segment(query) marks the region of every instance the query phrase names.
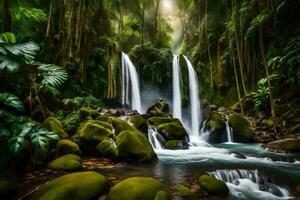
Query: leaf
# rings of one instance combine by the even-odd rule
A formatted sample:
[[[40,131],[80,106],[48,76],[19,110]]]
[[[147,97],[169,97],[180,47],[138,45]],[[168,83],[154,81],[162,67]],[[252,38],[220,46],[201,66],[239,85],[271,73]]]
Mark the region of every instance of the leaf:
[[[13,137],[8,140],[8,142],[9,152],[14,155],[16,155],[20,153],[23,149],[24,143],[24,137],[16,136],[17,137]]]
[[[4,141],[8,139],[11,134],[11,133],[7,128],[0,126],[0,141]]]
[[[0,93],[0,104],[3,104],[7,106],[11,107],[20,112],[24,111],[24,106],[20,99],[16,96],[14,94],[6,93]]]
[[[20,63],[15,61],[15,60],[7,56],[1,56],[0,54],[0,70],[5,70],[9,72],[13,73],[18,71],[20,67]]]
[[[44,77],[43,78],[43,80],[41,82],[42,85],[47,87],[48,86],[55,88],[59,87],[67,80],[68,76],[66,70],[58,66],[51,64],[41,64],[38,68],[38,69],[40,72],[40,76]]]
[[[14,34],[9,32],[5,32],[5,33],[0,34],[0,44],[3,43],[11,44],[15,44],[16,42],[16,38]]]

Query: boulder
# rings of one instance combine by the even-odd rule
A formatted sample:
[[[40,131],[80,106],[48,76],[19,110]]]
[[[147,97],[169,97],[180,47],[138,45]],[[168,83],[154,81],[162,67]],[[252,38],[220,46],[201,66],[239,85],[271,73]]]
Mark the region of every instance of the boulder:
[[[158,126],[158,132],[163,136],[166,141],[173,140],[179,140],[188,141],[188,134],[184,127],[183,127],[181,123],[175,122],[171,122],[173,123],[169,123],[163,124]]]
[[[96,111],[96,110],[89,107],[82,107],[79,111],[80,117],[83,119],[89,118],[88,117],[92,119],[95,119],[101,114]]]
[[[154,200],[169,200],[169,196],[167,192],[165,191],[159,191],[156,195]]]
[[[229,124],[232,128],[233,129],[234,141],[243,143],[244,142],[253,142],[254,138],[254,134],[251,128],[251,124],[250,123],[244,116],[240,114],[234,113],[229,116]]]
[[[145,133],[149,132],[148,131],[148,125],[146,119],[145,119],[140,115],[133,115],[129,116],[127,121],[128,121],[130,125],[131,125],[137,129]]]
[[[165,190],[164,186],[157,180],[152,178],[142,177],[133,177],[124,180],[112,187],[109,192],[108,196],[108,200],[154,200],[157,198],[161,197],[162,195],[161,191]]]
[[[198,180],[201,187],[201,188],[209,194],[218,195],[222,196],[223,195],[227,195],[229,192],[229,190],[227,186],[223,181],[219,180],[212,176],[208,175],[203,175],[199,177],[199,180]]]
[[[71,112],[63,121],[62,123],[64,128],[68,133],[73,135],[76,131],[80,124],[84,119],[81,118],[79,113],[77,112]]]
[[[46,184],[40,186],[37,192],[33,194],[32,200],[91,200],[98,199],[101,195],[106,193],[109,188],[108,182],[104,176],[96,172],[82,172],[74,173],[62,176],[46,183]]]
[[[225,121],[222,117],[218,112],[212,112],[209,118],[206,123],[204,128],[210,132],[209,134],[209,138],[208,139],[210,143],[218,143],[222,142],[222,137],[225,130],[226,124],[225,126]]]
[[[111,130],[101,125],[100,124],[99,122],[92,120],[88,120],[84,122],[83,122],[77,130],[76,132],[76,136],[77,136],[80,142],[80,145],[82,148],[91,149],[95,148],[97,144],[98,144],[105,139],[113,136],[113,134]]]
[[[150,116],[168,116],[169,108],[168,104],[163,100],[161,99],[160,98],[159,102],[158,102],[152,106],[148,108],[147,113]]]
[[[117,158],[118,154],[117,146],[116,145],[114,141],[110,138],[109,139],[105,139],[100,143],[97,145],[96,149],[99,153],[102,156],[113,159]]]
[[[134,130],[132,131],[138,130],[132,126],[126,121],[116,118],[112,118],[111,120],[112,124],[113,127],[115,132],[113,133],[117,136],[120,133],[125,130]]]
[[[274,141],[267,144],[267,148],[268,148],[274,151],[285,152],[289,152],[296,153],[300,152],[300,139],[295,139],[289,138],[291,139],[286,139]]]
[[[176,122],[177,123],[181,123],[179,119],[170,117],[152,117],[148,119],[148,123],[153,126],[158,127],[158,126],[163,124]]]
[[[63,139],[68,138],[68,134],[65,132],[61,123],[59,120],[53,117],[49,117],[43,122],[43,126],[48,129],[56,133]]]
[[[56,149],[56,154],[59,156],[68,154],[72,154],[81,155],[81,151],[78,145],[70,140],[66,139],[62,139],[64,140],[60,140],[57,142]]]
[[[122,159],[130,161],[144,162],[148,162],[153,160],[157,158],[155,153],[151,145],[145,135],[136,130],[126,130],[124,131],[123,131],[118,135],[116,139],[116,143],[118,151],[118,156]]]
[[[165,148],[168,149],[174,150],[179,149],[187,149],[189,148],[189,144],[185,141],[179,140],[169,140],[171,141],[167,141],[165,145]]]
[[[72,154],[68,154],[54,160],[49,163],[48,164],[48,168],[54,169],[57,170],[71,170],[69,171],[81,170],[82,168],[82,161],[80,157],[76,155]]]
[[[182,197],[187,200],[197,200],[198,198],[196,194],[192,192],[189,188],[182,185],[180,185],[177,189],[177,195]]]

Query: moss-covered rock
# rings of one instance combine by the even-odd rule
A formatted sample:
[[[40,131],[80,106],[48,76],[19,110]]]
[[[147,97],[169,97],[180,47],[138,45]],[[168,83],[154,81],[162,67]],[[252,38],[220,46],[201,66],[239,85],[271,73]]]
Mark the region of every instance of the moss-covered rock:
[[[168,116],[169,108],[168,104],[164,101],[161,99],[160,98],[159,102],[158,102],[152,106],[147,109],[147,114],[150,116]]]
[[[101,115],[99,116],[94,120],[106,122],[110,122],[111,121],[111,117],[109,116]]]
[[[176,140],[169,140],[171,141],[167,141],[165,145],[165,148],[173,150],[180,149],[188,149],[189,146],[187,142],[186,141]]]
[[[59,140],[57,143],[56,147],[56,151],[57,155],[62,156],[60,155],[72,154],[81,155],[81,151],[78,145],[70,140],[66,139],[62,139],[64,140]]]
[[[96,199],[107,192],[109,188],[108,182],[104,176],[96,172],[90,172],[81,172],[69,174],[55,179],[39,187],[38,191],[33,195],[32,200],[92,200]]]
[[[192,192],[189,188],[182,185],[181,184],[178,188],[177,186],[177,195],[182,197],[187,200],[197,200],[198,198],[196,194]]]
[[[188,134],[184,127],[183,127],[181,123],[175,122],[171,122],[173,123],[168,123],[160,125],[159,124],[158,131],[162,136],[163,136],[166,141],[173,140],[177,140],[188,141]]]
[[[18,190],[18,185],[15,177],[10,174],[9,174],[5,172],[0,172],[0,199],[13,199],[17,196]]]
[[[100,124],[93,120],[88,120],[84,122],[83,122],[77,130],[76,133],[76,135],[80,141],[80,144],[82,148],[86,147],[93,148],[102,141],[107,138],[113,136],[113,134],[111,130],[104,127],[100,125]]]
[[[126,130],[124,131],[123,131],[118,135],[116,139],[116,143],[118,151],[118,156],[122,159],[131,161],[144,162],[148,162],[153,160],[157,157],[151,145],[145,135],[136,130],[132,130],[130,131]]]
[[[284,140],[279,140],[271,142],[267,144],[267,148],[268,148],[274,151],[285,152],[289,152],[296,153],[300,152],[300,139],[282,139]]]
[[[210,194],[217,195],[221,195],[219,196],[226,195],[229,193],[229,190],[227,186],[223,181],[219,180],[212,176],[208,175],[203,175],[199,177],[199,183],[202,189],[208,193]]]
[[[108,130],[112,130],[112,126],[111,123],[106,122],[98,120],[95,120],[95,124],[96,123],[104,127],[105,128],[110,129]]]
[[[82,168],[82,161],[80,157],[76,155],[72,154],[68,154],[54,160],[49,163],[48,162],[48,167],[52,169],[59,170],[72,170],[70,171],[81,170]]]
[[[167,192],[165,191],[159,191],[156,195],[154,200],[169,200],[169,196]]]
[[[232,128],[233,129],[234,141],[237,142],[251,142],[254,140],[254,136],[253,131],[252,131],[250,122],[242,115],[240,114],[234,113],[229,116],[229,124]]]
[[[68,138],[68,134],[65,132],[61,123],[59,120],[53,117],[49,117],[43,122],[43,126],[48,129],[56,133],[63,139]]]
[[[82,107],[79,111],[80,117],[84,119],[88,117],[93,118],[91,119],[95,119],[101,114],[96,111],[96,110],[89,107]]]
[[[110,139],[105,139],[100,143],[97,145],[96,149],[99,153],[101,155],[105,157],[113,159],[117,158],[118,154],[118,152],[117,147],[115,143],[112,139],[108,138]]]
[[[153,200],[155,199],[158,192],[163,191],[165,190],[164,186],[157,180],[152,178],[142,177],[132,177],[120,182],[111,188],[108,195],[108,200]]]
[[[140,115],[132,115],[128,117],[128,120],[129,124],[130,124],[137,129],[145,133],[149,132],[148,131],[148,125],[146,119],[145,119]]]
[[[79,113],[74,111],[75,112],[70,113],[63,121],[62,123],[64,128],[64,130],[65,130],[70,134],[74,134],[82,121],[84,120],[81,118]]]
[[[168,117],[152,117],[148,119],[148,123],[153,126],[158,127],[158,126],[163,124],[177,122],[175,123],[180,123],[180,120],[176,118]]]
[[[210,143],[217,143],[222,142],[222,136],[225,130],[226,124],[225,126],[225,121],[222,117],[218,112],[212,112],[209,118],[206,123],[204,128],[210,132],[209,137],[209,139],[208,137]]]
[[[117,135],[123,131],[126,130],[133,130],[133,131],[137,130],[126,121],[116,118],[113,118],[111,119],[112,125],[115,131],[115,135]]]

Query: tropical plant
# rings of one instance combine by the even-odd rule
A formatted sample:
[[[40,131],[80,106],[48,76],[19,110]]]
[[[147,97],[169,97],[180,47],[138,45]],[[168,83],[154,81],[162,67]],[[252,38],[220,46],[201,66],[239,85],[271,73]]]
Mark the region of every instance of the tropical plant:
[[[21,101],[18,97],[12,94],[8,93],[0,93],[0,104],[2,109],[0,109],[0,152],[2,156],[0,158],[0,168],[6,168],[8,163],[13,160],[19,157],[23,151],[25,145],[25,141],[28,141],[32,147],[33,153],[46,148],[50,140],[58,140],[59,136],[55,133],[39,126],[38,124],[29,121],[30,118],[19,115],[24,109],[23,103]]]

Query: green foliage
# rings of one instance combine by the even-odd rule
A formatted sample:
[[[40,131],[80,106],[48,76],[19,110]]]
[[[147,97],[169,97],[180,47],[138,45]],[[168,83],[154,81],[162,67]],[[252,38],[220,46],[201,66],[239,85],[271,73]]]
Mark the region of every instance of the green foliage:
[[[18,97],[12,94],[8,93],[0,93],[0,104],[2,104],[6,106],[8,106],[15,109],[17,111],[22,112],[24,109],[23,103],[21,101]]]
[[[66,70],[58,66],[51,64],[42,64],[37,67],[39,72],[38,76],[40,76],[43,78],[40,84],[46,87],[50,87],[56,88],[60,86],[67,80],[68,76]]]
[[[5,70],[9,72],[14,72],[18,71],[21,65],[25,64],[32,63],[35,55],[36,55],[40,48],[37,44],[31,41],[22,43],[18,43],[14,34],[10,33],[6,32],[8,33],[2,33],[0,36],[0,70]]]
[[[258,84],[257,90],[251,93],[253,100],[255,104],[255,107],[257,111],[266,111],[267,109],[266,105],[268,105],[268,103],[270,96],[270,92],[271,88],[269,88],[268,84],[268,80],[267,78],[263,78],[259,80],[257,86]],[[273,81],[278,79],[279,76],[276,74],[272,74],[269,78],[270,82],[274,82]]]

